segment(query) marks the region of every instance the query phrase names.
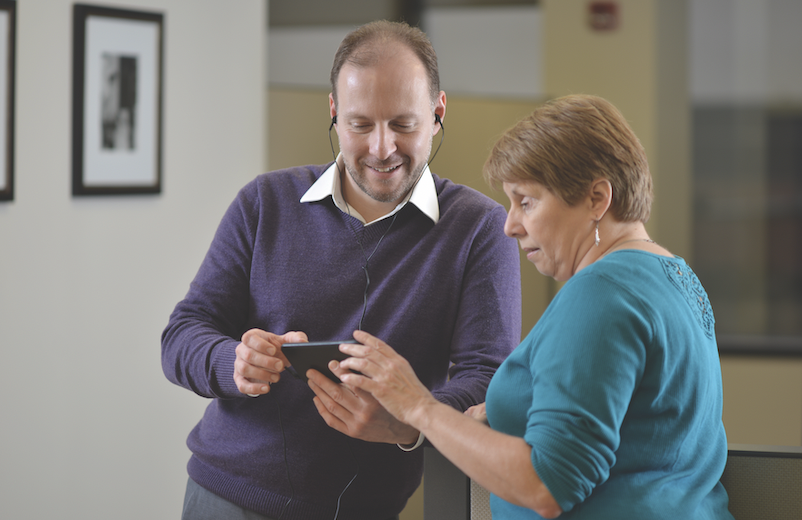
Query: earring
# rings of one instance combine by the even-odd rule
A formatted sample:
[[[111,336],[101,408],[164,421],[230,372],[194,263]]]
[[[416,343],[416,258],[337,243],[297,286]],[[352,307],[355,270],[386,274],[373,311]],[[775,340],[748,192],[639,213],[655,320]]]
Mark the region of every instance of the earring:
[[[599,246],[600,242],[599,231],[599,222],[597,219],[595,227],[595,246]]]

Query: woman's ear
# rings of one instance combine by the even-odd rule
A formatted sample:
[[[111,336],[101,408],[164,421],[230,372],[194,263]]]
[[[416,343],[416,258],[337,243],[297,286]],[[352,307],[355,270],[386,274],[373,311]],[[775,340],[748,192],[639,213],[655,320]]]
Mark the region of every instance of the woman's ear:
[[[613,191],[612,184],[606,179],[600,178],[594,180],[591,185],[590,194],[590,201],[591,209],[597,217],[596,220],[599,220],[607,211],[612,203]]]

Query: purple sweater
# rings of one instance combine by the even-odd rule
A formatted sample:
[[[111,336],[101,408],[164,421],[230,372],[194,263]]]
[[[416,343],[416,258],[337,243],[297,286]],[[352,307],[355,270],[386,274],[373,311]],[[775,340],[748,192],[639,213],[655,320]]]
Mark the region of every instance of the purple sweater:
[[[257,327],[280,335],[291,330],[305,331],[311,341],[351,339],[362,313],[365,285],[364,256],[355,238],[358,233],[368,255],[391,223],[391,218],[367,226],[336,208],[330,197],[314,203],[299,203],[300,198],[325,170],[328,165],[299,167],[261,175],[242,189],[224,216],[208,252],[184,300],[177,305],[162,336],[162,363],[167,379],[212,400],[187,442],[192,453],[187,472],[198,484],[237,504],[277,519],[291,496],[282,520],[333,519],[338,497],[355,474],[359,474],[342,497],[338,519],[383,519],[398,514],[421,481],[423,451],[404,452],[394,445],[354,440],[328,427],[315,409],[309,387],[286,372],[265,397],[249,398],[239,392],[233,380],[234,351],[244,331]],[[434,176],[441,217],[436,225],[413,204],[406,204],[369,262],[370,290],[362,329],[386,341],[408,359],[421,381],[441,400],[460,410],[482,401],[493,372],[520,340],[520,263],[515,241],[503,235],[504,208],[476,191]]]

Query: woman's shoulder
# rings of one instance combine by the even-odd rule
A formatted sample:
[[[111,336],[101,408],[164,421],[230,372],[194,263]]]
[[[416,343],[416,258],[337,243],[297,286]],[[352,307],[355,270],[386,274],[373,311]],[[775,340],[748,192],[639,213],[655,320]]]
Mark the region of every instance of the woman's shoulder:
[[[597,298],[587,290],[590,283],[597,287],[594,292],[598,298],[604,298],[608,302],[615,297],[625,300],[627,305],[636,299],[643,310],[648,309],[655,315],[665,315],[665,311],[672,310],[669,314],[674,315],[676,310],[684,306],[699,324],[707,336],[712,336],[715,321],[709,298],[699,278],[686,261],[679,256],[670,257],[639,250],[623,250],[611,254],[595,262],[575,276],[574,290],[592,299]],[[598,289],[600,283],[606,283],[603,295]]]
[[[587,308],[608,309],[622,301],[622,305],[629,306],[636,302],[640,302],[639,307],[653,307],[655,299],[663,296],[670,287],[670,281],[666,273],[686,270],[687,264],[679,257],[671,258],[639,250],[620,250],[601,258],[578,272],[567,281],[559,291],[554,302],[569,310],[576,307]]]
[[[675,255],[667,256],[637,249],[626,249],[613,252],[601,258],[578,273],[574,278],[580,279],[584,277],[597,277],[602,276],[627,282],[643,278],[650,279],[657,277],[661,278],[670,272],[692,271],[686,261],[681,257]]]

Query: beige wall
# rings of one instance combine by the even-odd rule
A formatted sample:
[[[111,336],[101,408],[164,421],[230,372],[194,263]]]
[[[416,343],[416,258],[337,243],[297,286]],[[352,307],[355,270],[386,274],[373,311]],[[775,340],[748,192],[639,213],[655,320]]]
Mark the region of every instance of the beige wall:
[[[802,446],[802,359],[797,358],[724,355],[721,360],[724,386],[724,420],[729,442],[736,443],[787,446]]]
[[[599,95],[608,99],[620,109],[639,137],[647,153],[654,181],[656,197],[648,227],[652,237],[691,262],[690,109],[686,68],[687,26],[686,2],[682,0],[619,0],[620,25],[615,31],[598,31],[591,29],[587,21],[587,2],[555,0],[544,0],[542,4],[545,32],[545,90],[551,97],[579,93]]]
[[[579,93],[597,94],[609,99],[620,108],[639,136],[647,152],[655,186],[655,203],[648,227],[652,237],[693,264],[691,247],[693,228],[690,152],[690,103],[688,87],[687,39],[687,2],[680,0],[623,0],[618,2],[621,16],[620,30],[608,33],[592,32],[586,21],[586,2],[544,0],[546,91],[552,96]],[[745,443],[802,445],[802,360],[773,358],[725,356],[722,360],[725,405],[724,420],[731,442]]]
[[[543,0],[546,93],[551,97],[573,93],[588,93],[604,96],[620,107],[646,147],[655,184],[655,202],[648,230],[654,238],[691,262],[692,212],[690,157],[690,109],[686,58],[687,34],[687,2],[680,0],[622,0],[618,2],[622,18],[620,29],[612,33],[597,33],[588,28],[585,1]],[[726,356],[722,359],[725,404],[724,420],[730,442],[783,445],[802,445],[802,360],[793,359]],[[481,168],[490,147],[500,133],[534,108],[541,100],[511,100],[449,96],[445,121],[446,139],[432,166],[433,172],[473,187],[505,203],[503,194],[491,192],[481,180]],[[270,90],[271,109],[269,155],[271,168],[307,162],[326,162],[332,159],[325,130],[329,126],[326,91],[293,91]],[[555,283],[541,276],[523,260],[524,331],[528,331],[540,315],[556,289]],[[422,519],[422,503],[419,493],[410,502],[403,520]]]
[[[586,23],[585,3],[545,0],[543,4],[545,37],[546,89],[551,96],[582,92],[605,96],[621,108],[646,147],[655,181],[656,202],[649,226],[653,236],[692,263],[690,247],[692,232],[689,105],[686,68],[686,2],[673,0],[628,0],[619,2],[622,18],[620,30],[613,33],[594,33]],[[802,410],[797,404],[801,392],[783,390],[802,385],[802,374],[787,367],[796,365],[757,358],[733,360],[725,357],[722,366],[726,387],[725,420],[732,439],[739,442],[772,440],[802,444],[802,435],[795,430],[802,428]],[[535,107],[540,100],[510,100],[453,96],[449,96],[445,122],[446,138],[432,168],[436,173],[481,190],[504,203],[504,195],[490,190],[481,179],[481,167],[492,143],[502,131]],[[271,109],[269,155],[271,168],[306,162],[327,162],[332,158],[325,130],[328,126],[327,90],[298,91],[270,90]],[[555,288],[554,284],[523,263],[525,332],[541,314]],[[754,421],[756,398],[744,399],[747,394],[774,403],[761,410],[760,416],[769,414],[772,419]],[[774,374],[785,368],[782,378],[789,386],[777,386]],[[783,420],[778,419],[779,410],[786,410]],[[332,133],[336,150],[336,133]]]
[[[542,4],[543,13],[546,92],[552,97],[573,93],[597,94],[609,99],[619,107],[631,123],[647,150],[657,195],[649,225],[652,236],[677,254],[691,261],[691,221],[689,100],[685,70],[686,18],[685,2],[674,0],[626,0],[619,3],[622,20],[619,31],[600,33],[589,29],[585,2],[547,1]],[[506,204],[503,194],[490,190],[481,179],[481,169],[490,148],[500,133],[532,110],[541,99],[516,100],[451,96],[448,100],[443,147],[432,166],[434,172],[480,190]],[[329,126],[327,90],[301,90],[270,89],[270,110],[269,168],[285,167],[304,162],[328,162],[332,155],[325,129]],[[524,333],[532,327],[557,289],[557,284],[539,275],[529,264],[522,260]],[[336,152],[336,133],[332,132]]]

